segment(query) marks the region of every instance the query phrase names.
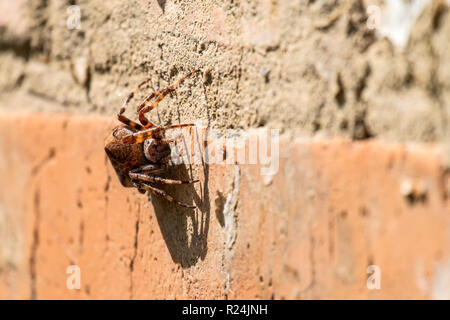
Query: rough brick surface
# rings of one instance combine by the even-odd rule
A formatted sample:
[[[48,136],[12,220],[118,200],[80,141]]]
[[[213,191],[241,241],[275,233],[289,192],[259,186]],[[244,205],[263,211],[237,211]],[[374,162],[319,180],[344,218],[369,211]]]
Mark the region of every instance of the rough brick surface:
[[[229,166],[223,165],[193,166],[192,174],[202,182],[194,187],[168,188],[178,199],[197,204],[200,210],[191,211],[178,208],[158,198],[150,199],[133,189],[126,189],[121,186],[103,151],[104,139],[115,122],[98,116],[4,114],[0,115],[0,170],[0,298],[137,298],[230,298],[301,298],[450,298],[449,199],[449,178],[441,168],[441,152],[439,146],[416,146],[408,147],[371,142],[354,143],[344,140],[313,140],[291,141],[281,138],[279,172],[270,179],[261,176],[257,165]],[[79,265],[81,272],[81,290],[69,290],[66,286],[68,265]],[[369,290],[366,285],[368,265],[377,265],[381,271],[381,290]],[[172,176],[182,177],[191,173],[188,167],[180,166],[171,171]]]

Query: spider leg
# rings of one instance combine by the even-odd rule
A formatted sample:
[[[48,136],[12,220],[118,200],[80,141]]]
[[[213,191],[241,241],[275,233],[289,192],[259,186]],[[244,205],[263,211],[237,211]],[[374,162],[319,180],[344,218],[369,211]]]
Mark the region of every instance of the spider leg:
[[[147,184],[136,184],[136,188],[137,187],[150,192],[155,195],[161,196],[167,200],[176,204],[183,207],[194,209],[197,207],[195,206],[183,203],[175,199],[164,191],[155,187],[151,186]]]
[[[131,120],[125,116],[123,114],[127,108],[128,104],[132,99],[136,93],[140,88],[151,80],[150,78],[149,78],[140,83],[127,97],[124,103],[117,114],[118,120],[136,130],[139,130],[143,128],[141,125]]]
[[[168,179],[159,177],[145,174],[138,173],[134,173],[130,172],[129,175],[131,179],[153,183],[160,183],[173,185],[186,184],[192,184],[198,182],[200,181],[198,180],[185,180],[187,181]]]
[[[165,90],[158,90],[153,92],[148,96],[146,97],[139,107],[138,106],[139,119],[142,125],[146,128],[151,128],[156,126],[148,120],[143,113],[142,115],[141,112],[139,112],[144,105],[154,97],[157,96],[158,96]]]
[[[177,125],[172,125],[161,127],[151,128],[134,133],[126,136],[122,138],[122,142],[126,144],[134,144],[141,143],[146,140],[154,138],[158,138],[159,140],[160,134],[160,133],[166,130],[185,127],[193,126],[196,124],[175,124]]]
[[[156,174],[159,173],[160,173],[166,169],[163,167],[161,167],[161,165],[148,164],[140,167],[135,168],[131,170],[130,169],[130,173],[143,173],[143,172]]]
[[[146,118],[145,113],[149,112],[159,104],[159,102],[163,100],[166,95],[175,90],[175,88],[187,78],[192,75],[200,71],[201,70],[194,70],[181,78],[165,89],[157,91],[148,96],[140,105],[137,110],[139,114],[139,119],[141,123],[145,128],[150,128],[155,126]],[[159,95],[158,96],[155,101],[149,106],[148,103],[155,95]]]
[[[155,173],[160,173],[165,169],[159,165],[159,166],[152,164],[147,164],[130,170],[129,174],[132,173],[141,173],[145,172],[157,174]],[[139,186],[140,185],[135,184],[135,185],[140,193],[144,194],[146,191]]]

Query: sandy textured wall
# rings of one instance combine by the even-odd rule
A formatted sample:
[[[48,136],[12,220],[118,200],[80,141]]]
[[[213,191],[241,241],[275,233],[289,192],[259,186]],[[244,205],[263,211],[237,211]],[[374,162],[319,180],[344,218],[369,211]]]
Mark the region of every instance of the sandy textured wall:
[[[204,78],[192,80],[159,109],[155,118],[165,123],[200,119],[214,127],[225,128],[271,126],[304,135],[321,134],[343,135],[357,139],[372,137],[385,137],[392,140],[448,141],[450,69],[450,23],[447,1],[412,1],[425,4],[396,9],[392,1],[204,1],[197,3],[190,1],[143,0],[137,1],[80,1],[22,0],[12,2],[2,0],[2,16],[0,64],[2,69],[0,84],[1,97],[9,100],[11,92],[17,93],[17,101],[26,109],[33,107],[113,115],[127,93],[144,78],[151,77],[153,86],[164,86],[187,71],[199,68],[205,72]],[[366,12],[370,5],[379,5],[382,10],[379,27],[368,29]],[[70,30],[67,25],[76,23],[76,11],[67,12],[68,4],[78,5],[81,13],[80,29]],[[372,17],[369,24],[377,26],[378,21]]]

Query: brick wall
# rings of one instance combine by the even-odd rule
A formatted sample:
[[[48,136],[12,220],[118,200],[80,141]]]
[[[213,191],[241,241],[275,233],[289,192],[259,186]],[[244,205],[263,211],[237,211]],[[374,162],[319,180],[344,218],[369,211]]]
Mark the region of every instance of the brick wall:
[[[442,170],[441,149],[436,146],[410,146],[372,142],[351,142],[344,139],[291,141],[281,136],[279,172],[268,178],[261,175],[259,165],[229,165],[221,164],[182,166],[172,170],[172,177],[194,176],[202,181],[194,187],[186,186],[166,189],[176,198],[198,206],[197,210],[179,208],[163,199],[141,195],[135,190],[122,187],[103,150],[104,139],[114,122],[102,116],[31,115],[3,113],[0,118],[1,171],[2,263],[0,294],[2,298],[219,298],[268,298],[283,299],[326,298],[449,298],[449,176]],[[79,266],[81,290],[67,288],[67,268],[72,265]],[[369,266],[379,267],[381,289],[368,290],[367,279],[374,271],[366,272]]]
[[[69,3],[50,0],[0,1],[0,237],[0,299],[89,298],[227,299],[252,298],[296,299],[359,298],[450,298],[449,214],[450,210],[449,140],[450,106],[449,7],[446,1],[434,0],[419,8],[406,2],[399,12],[390,1],[280,1],[238,2],[149,0],[73,1]],[[134,97],[139,101],[154,88],[165,86],[197,67],[203,72],[187,80],[149,116],[156,123],[197,123],[220,131],[239,128],[244,131],[276,129],[280,132],[278,169],[271,175],[261,175],[261,164],[198,164],[174,166],[166,173],[171,177],[200,179],[195,186],[166,187],[167,191],[177,199],[199,207],[195,210],[182,209],[162,199],[122,187],[104,151],[104,140],[116,124],[116,114],[126,95],[143,79],[150,77],[150,85]],[[135,100],[125,114],[134,118]],[[406,19],[406,24],[395,24],[398,16]],[[382,20],[375,19],[379,8]]]

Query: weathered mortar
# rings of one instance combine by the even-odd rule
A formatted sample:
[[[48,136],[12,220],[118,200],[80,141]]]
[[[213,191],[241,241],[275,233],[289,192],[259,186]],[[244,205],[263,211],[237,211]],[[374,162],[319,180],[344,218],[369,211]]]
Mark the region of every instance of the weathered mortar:
[[[113,116],[125,97],[143,78],[152,77],[152,87],[163,87],[187,71],[199,68],[207,73],[204,79],[198,78],[188,81],[151,116],[156,121],[170,123],[200,120],[214,128],[242,128],[268,126],[304,136],[317,135],[337,135],[360,139],[377,136],[392,141],[449,141],[450,69],[450,20],[446,1],[430,1],[420,12],[407,36],[408,42],[403,50],[367,26],[367,7],[374,4],[383,5],[381,1],[261,1],[252,3],[244,1],[204,1],[197,3],[190,1],[72,1],[81,9],[81,25],[79,30],[68,30],[68,4],[62,1],[14,1],[1,21],[0,56],[0,85],[2,101],[13,101],[22,108],[97,113]],[[381,18],[388,19],[390,12],[386,11]]]

